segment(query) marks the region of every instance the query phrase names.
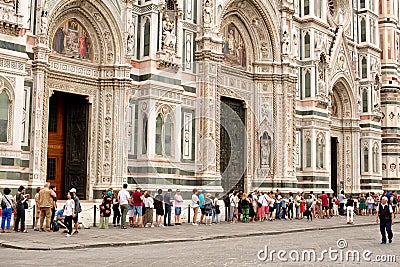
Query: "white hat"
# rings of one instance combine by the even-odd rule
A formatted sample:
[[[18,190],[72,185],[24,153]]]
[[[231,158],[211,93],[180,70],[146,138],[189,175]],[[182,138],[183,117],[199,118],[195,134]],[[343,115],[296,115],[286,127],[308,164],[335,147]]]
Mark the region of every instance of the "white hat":
[[[76,193],[76,189],[75,188],[71,188],[70,191],[72,193]]]

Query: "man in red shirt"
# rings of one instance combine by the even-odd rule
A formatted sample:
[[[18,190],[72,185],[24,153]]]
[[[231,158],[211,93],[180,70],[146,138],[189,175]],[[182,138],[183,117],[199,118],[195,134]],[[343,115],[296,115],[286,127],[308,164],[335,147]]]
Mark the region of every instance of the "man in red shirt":
[[[323,218],[325,218],[325,215],[328,219],[329,217],[329,197],[324,193],[326,192],[322,191],[322,196],[321,194],[320,198],[322,202]]]
[[[141,188],[139,187],[137,187],[135,192],[132,194],[133,206],[133,212],[134,216],[133,219],[133,223],[135,224],[137,219],[137,224],[139,227],[143,227],[142,222],[142,213],[143,199],[144,197],[141,192]]]

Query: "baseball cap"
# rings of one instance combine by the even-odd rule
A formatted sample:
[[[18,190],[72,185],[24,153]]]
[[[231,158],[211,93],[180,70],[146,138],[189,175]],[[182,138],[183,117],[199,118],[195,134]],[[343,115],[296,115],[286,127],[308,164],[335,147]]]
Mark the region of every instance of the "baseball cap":
[[[207,193],[207,191],[206,190],[202,190],[202,193]]]
[[[172,192],[172,189],[168,189],[168,192]]]
[[[76,189],[75,188],[71,188],[70,191],[72,193],[76,193]]]

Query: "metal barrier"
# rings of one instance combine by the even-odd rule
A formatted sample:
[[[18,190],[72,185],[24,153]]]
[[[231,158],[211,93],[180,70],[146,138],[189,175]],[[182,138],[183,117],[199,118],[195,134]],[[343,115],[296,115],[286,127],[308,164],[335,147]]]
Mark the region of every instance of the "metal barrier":
[[[34,229],[34,228],[36,217],[35,218],[36,212],[36,205],[35,205],[32,207],[33,211],[33,216],[32,214],[33,218],[32,223],[33,221],[32,225],[32,229]]]
[[[191,210],[190,203],[188,206],[188,223],[192,222],[191,221],[191,219],[189,218],[191,218],[190,214]]]
[[[97,209],[96,205],[94,205],[94,209],[92,210],[94,210],[93,223],[93,227],[96,227],[96,219]]]

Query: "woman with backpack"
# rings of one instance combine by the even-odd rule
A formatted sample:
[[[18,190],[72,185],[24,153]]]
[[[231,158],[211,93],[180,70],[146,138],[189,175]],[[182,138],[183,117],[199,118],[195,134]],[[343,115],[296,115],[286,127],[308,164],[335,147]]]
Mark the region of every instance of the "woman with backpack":
[[[208,192],[205,196],[204,206],[205,212],[205,224],[207,225],[211,225],[212,221],[212,205],[211,194],[209,193]]]
[[[4,194],[1,200],[2,216],[1,230],[0,232],[3,233],[10,233],[10,225],[12,212],[15,206],[15,202],[13,197],[10,193],[12,192],[9,188],[5,188],[3,191]]]

